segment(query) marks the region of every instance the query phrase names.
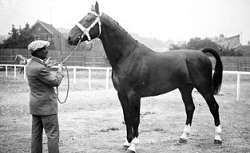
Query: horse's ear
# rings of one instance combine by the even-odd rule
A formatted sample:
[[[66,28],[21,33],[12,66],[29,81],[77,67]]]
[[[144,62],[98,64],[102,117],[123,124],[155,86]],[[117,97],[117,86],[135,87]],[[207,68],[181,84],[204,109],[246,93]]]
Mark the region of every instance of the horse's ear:
[[[95,10],[97,14],[100,14],[99,7],[99,5],[97,1],[96,0],[95,6]]]
[[[91,11],[95,11],[95,7],[92,3],[91,7]]]

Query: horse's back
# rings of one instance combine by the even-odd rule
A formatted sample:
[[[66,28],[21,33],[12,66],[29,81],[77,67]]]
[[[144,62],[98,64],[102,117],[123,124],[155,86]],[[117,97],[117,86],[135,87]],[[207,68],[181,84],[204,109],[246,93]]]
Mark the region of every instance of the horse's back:
[[[183,50],[177,50],[166,52],[163,53],[163,56],[167,59],[172,58],[176,60],[184,60],[188,63],[191,63],[194,67],[194,64],[197,68],[200,67],[204,67],[202,68],[208,67],[210,68],[212,63],[206,54],[199,50],[181,49]]]

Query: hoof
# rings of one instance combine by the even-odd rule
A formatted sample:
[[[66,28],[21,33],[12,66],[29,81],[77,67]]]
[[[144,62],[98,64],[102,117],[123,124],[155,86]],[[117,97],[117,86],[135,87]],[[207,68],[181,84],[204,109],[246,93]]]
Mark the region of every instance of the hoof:
[[[123,144],[122,150],[125,150],[126,151],[129,147],[130,146],[124,145]]]
[[[179,143],[187,143],[187,139],[180,138],[179,141]]]
[[[136,153],[136,152],[128,149],[126,152],[127,153]]]
[[[214,143],[214,144],[219,145],[223,144],[222,143],[222,141],[220,140],[216,140],[215,138]]]

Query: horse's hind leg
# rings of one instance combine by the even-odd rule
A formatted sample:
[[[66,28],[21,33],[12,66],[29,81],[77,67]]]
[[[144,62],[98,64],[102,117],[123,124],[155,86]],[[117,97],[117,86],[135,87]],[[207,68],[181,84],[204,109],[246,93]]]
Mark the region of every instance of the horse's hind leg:
[[[211,114],[213,115],[215,127],[215,136],[214,143],[217,144],[221,144],[222,142],[221,136],[220,136],[222,131],[220,123],[219,112],[219,106],[216,101],[212,92],[208,93],[201,92],[202,95],[206,101],[209,107]]]
[[[185,107],[186,114],[187,118],[186,119],[186,123],[184,128],[183,133],[180,138],[179,142],[182,143],[186,143],[188,139],[188,137],[190,133],[191,127],[193,116],[193,115],[195,108],[192,97],[192,93],[193,87],[191,86],[188,86],[180,88],[179,89],[181,93],[182,99],[184,103]]]

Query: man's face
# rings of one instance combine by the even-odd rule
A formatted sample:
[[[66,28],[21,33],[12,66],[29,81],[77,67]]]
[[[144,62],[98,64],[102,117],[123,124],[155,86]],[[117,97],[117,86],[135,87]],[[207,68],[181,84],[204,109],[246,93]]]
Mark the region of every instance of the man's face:
[[[40,59],[44,59],[43,60],[47,58],[48,51],[46,47],[44,49],[40,50],[38,54]]]
[[[43,51],[44,56],[46,59],[48,52],[47,48],[46,47]]]

